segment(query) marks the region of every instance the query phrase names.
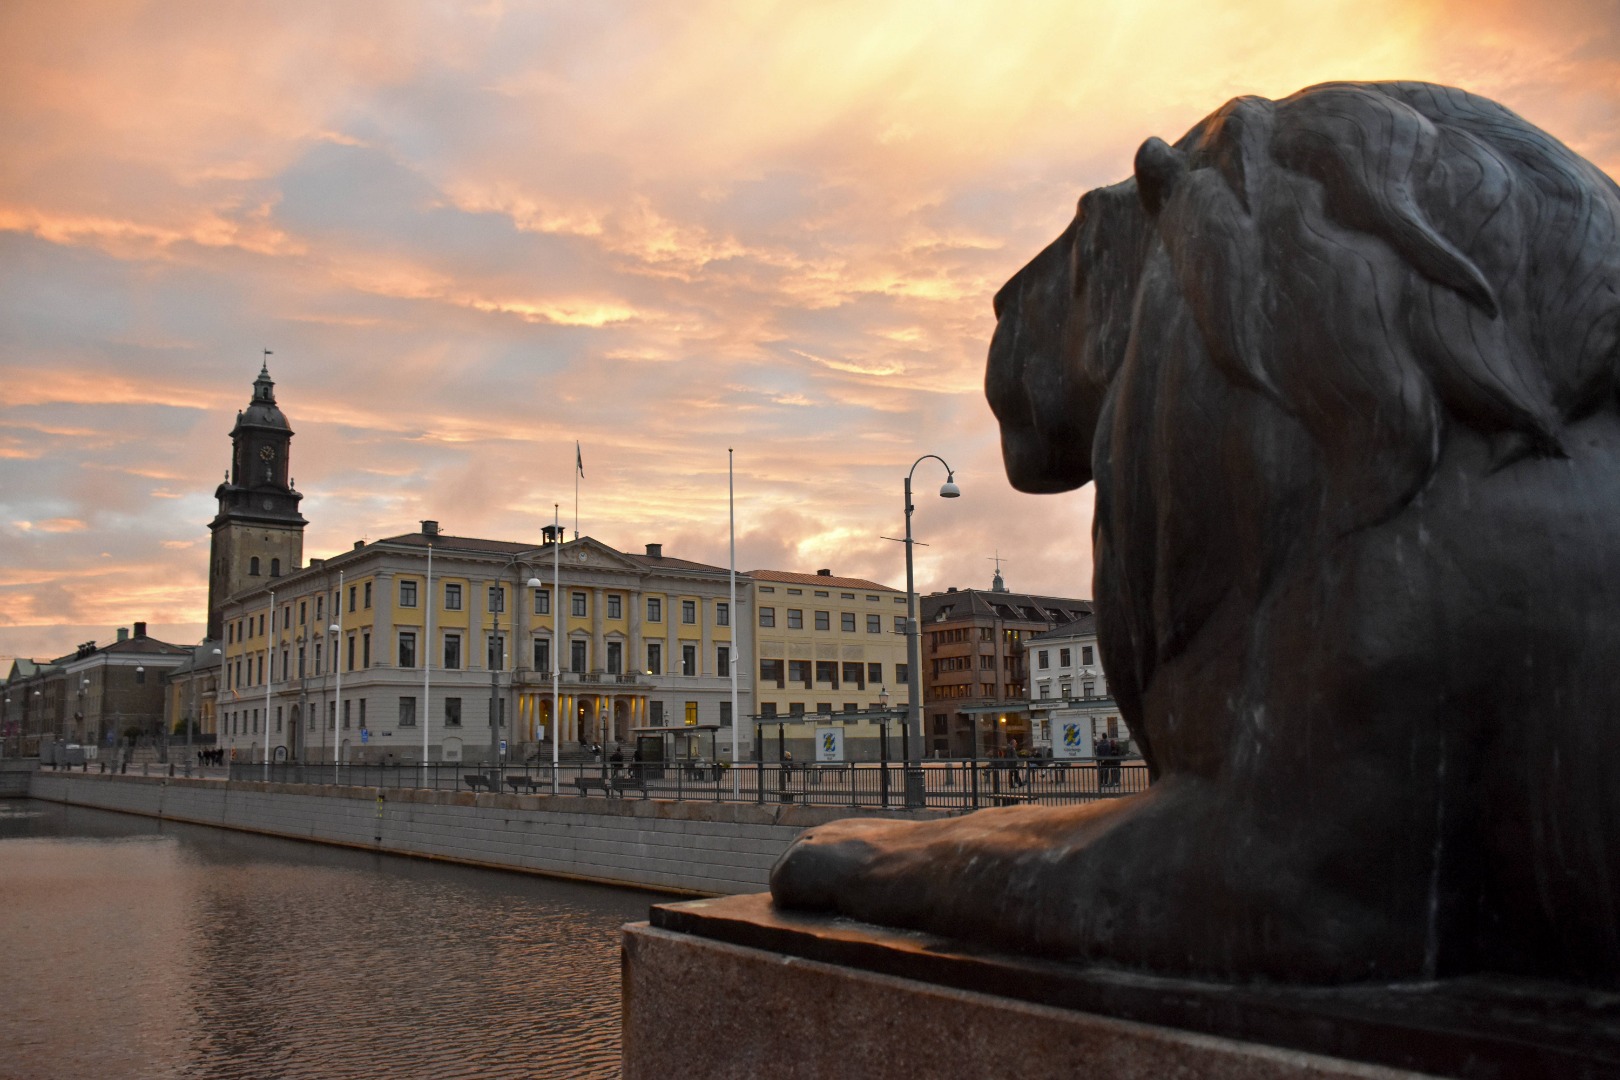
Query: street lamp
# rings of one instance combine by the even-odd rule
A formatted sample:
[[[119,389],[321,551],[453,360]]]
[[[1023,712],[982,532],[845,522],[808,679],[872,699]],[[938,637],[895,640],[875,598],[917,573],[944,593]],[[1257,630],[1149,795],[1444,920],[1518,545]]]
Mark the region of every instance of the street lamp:
[[[80,733],[81,742],[85,741],[88,730],[87,721],[84,710],[84,697],[89,685],[89,677],[81,677],[77,693],[78,699],[78,706],[76,718]]]
[[[920,639],[914,576],[911,482],[915,470],[922,462],[931,458],[939,461],[947,470],[947,480],[938,493],[943,499],[960,497],[960,491],[954,481],[954,473],[944,459],[935,454],[926,454],[916,460],[907,475],[904,484],[905,539],[907,597],[908,713],[903,733],[905,745],[903,750],[906,761],[906,807],[911,808],[923,807],[925,800],[925,783],[920,760],[922,738],[921,725]]]
[[[332,723],[334,758],[334,784],[340,783],[340,765],[341,755],[339,737],[339,720],[342,710],[341,687],[342,670],[341,657],[341,626],[337,623],[331,623],[328,629],[332,636],[331,660],[336,673],[336,684]],[[342,588],[340,576],[339,596]]]
[[[489,708],[491,789],[498,791],[500,759],[499,734],[500,705],[499,676],[505,657],[505,644],[500,635],[499,618],[501,604],[492,602],[492,631],[487,654],[491,676],[491,695]],[[522,556],[534,554],[534,551],[522,551],[509,556],[507,564],[496,578],[496,596],[499,597],[505,569],[512,569],[514,576],[513,612],[512,629],[516,631],[516,607],[518,603],[517,572]],[[534,589],[542,588],[542,582],[532,575],[528,580],[527,587]]]
[[[187,715],[185,776],[190,777],[194,758],[193,733],[196,722],[199,677],[200,672],[195,653],[191,671],[191,705]],[[221,656],[221,650],[217,648],[212,650],[212,656]]]

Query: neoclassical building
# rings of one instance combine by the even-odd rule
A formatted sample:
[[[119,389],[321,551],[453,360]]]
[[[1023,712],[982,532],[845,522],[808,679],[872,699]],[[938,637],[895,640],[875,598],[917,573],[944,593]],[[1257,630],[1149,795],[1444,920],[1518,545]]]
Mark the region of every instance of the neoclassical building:
[[[731,666],[747,653],[745,625],[732,610],[726,569],[664,555],[657,543],[627,554],[588,536],[565,542],[548,528],[539,544],[450,536],[427,520],[420,531],[363,544],[239,593],[224,604],[222,745],[256,761],[268,749],[274,759],[420,761],[484,761],[506,741],[508,761],[550,757],[549,740],[556,731],[565,755],[583,744],[630,745],[634,729],[702,725],[731,728]],[[738,667],[741,700],[753,697],[746,667]],[[750,582],[738,576],[738,606],[746,608]]]

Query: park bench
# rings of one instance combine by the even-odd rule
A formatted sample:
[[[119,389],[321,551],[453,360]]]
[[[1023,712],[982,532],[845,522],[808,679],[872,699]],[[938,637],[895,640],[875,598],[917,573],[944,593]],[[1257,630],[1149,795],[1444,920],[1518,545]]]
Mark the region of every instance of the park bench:
[[[472,791],[494,791],[489,777],[479,773],[463,774],[463,781]]]
[[[506,777],[506,783],[516,795],[521,788],[527,788],[530,793],[538,793],[546,780],[538,776],[523,775]]]
[[[611,784],[613,791],[621,796],[628,790],[639,790],[645,798],[647,793],[646,781],[639,775],[627,774],[621,774],[611,777]]]
[[[574,778],[573,782],[581,795],[588,795],[593,790],[600,791],[605,795],[610,794],[607,783],[600,777],[579,776]]]

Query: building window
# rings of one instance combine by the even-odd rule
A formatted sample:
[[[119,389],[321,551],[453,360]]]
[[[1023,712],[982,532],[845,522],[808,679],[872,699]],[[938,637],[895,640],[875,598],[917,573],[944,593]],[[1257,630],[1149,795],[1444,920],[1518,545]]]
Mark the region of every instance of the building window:
[[[1040,669],[1049,669],[1049,650],[1039,650],[1037,653],[1037,667]]]
[[[830,630],[830,612],[826,611],[818,610],[814,612],[814,626],[817,631],[826,631]]]
[[[690,625],[696,623],[696,601],[692,600],[681,600],[682,623]]]
[[[662,621],[662,603],[660,598],[654,597],[649,597],[646,604],[647,612],[647,621],[657,623]]]
[[[575,640],[570,642],[570,670],[574,672],[585,672],[587,668],[587,643],[582,640]]]
[[[768,719],[777,717],[777,705],[773,702],[763,702],[760,706],[760,715],[762,719]]]
[[[730,626],[729,602],[717,602],[715,612],[715,624],[718,626]]]
[[[803,625],[802,610],[798,609],[789,608],[786,613],[787,619],[787,628],[794,629],[802,629]]]
[[[816,713],[819,715],[832,715],[833,711],[833,705],[829,702],[821,702],[816,704]]]
[[[279,558],[272,558],[270,566],[270,575],[273,577],[279,577],[281,573],[280,563]],[[281,730],[278,717],[278,732]]]
[[[462,723],[462,699],[458,697],[446,697],[445,702],[445,711],[444,722],[447,727],[460,727]]]
[[[905,616],[897,615],[893,617],[893,633],[903,635],[906,633],[906,621]]]
[[[780,688],[785,687],[784,674],[784,662],[779,659],[761,659],[760,664],[760,680],[762,685],[768,683]]]
[[[662,701],[649,701],[649,718],[651,726],[660,727],[664,725],[664,706]]]
[[[504,634],[493,633],[486,635],[486,670],[503,670],[505,666],[504,647]]]
[[[346,638],[347,660],[347,670],[353,672],[356,668],[355,660],[356,654],[356,646],[357,642],[356,635],[350,634]]]
[[[692,644],[684,644],[681,646],[682,652],[682,675],[689,677],[697,675],[697,646]]]
[[[842,680],[847,685],[852,685],[865,690],[864,679],[864,668],[861,662],[845,662],[842,666]]]
[[[495,613],[501,613],[505,611],[504,596],[504,588],[499,585],[490,585],[487,591],[487,611]]]
[[[774,628],[775,624],[775,612],[774,607],[760,607],[758,616],[759,618],[759,626],[765,628]]]
[[[415,581],[400,581],[399,586],[399,603],[401,607],[413,608],[417,606],[417,592],[418,586]]]
[[[135,674],[136,676],[135,680],[137,684],[144,684],[146,680],[144,667],[138,667]]]
[[[698,703],[694,701],[687,701],[685,704],[685,714],[684,721],[686,726],[696,726],[698,722]]]
[[[235,630],[235,623],[227,623],[227,644],[234,644]]]
[[[1095,694],[1095,682],[1088,680],[1082,683],[1082,693],[1084,698],[1091,699]]]
[[[854,613],[844,611],[841,615],[841,631],[854,633],[856,630],[856,617]]]
[[[716,676],[729,678],[731,674],[730,661],[730,650],[728,646],[721,645],[717,647],[716,660]]]
[[[324,592],[316,596],[316,604],[315,621],[320,622],[324,617]]]
[[[461,646],[461,637],[459,633],[445,633],[443,641],[443,669],[448,670],[458,670],[462,667]]]
[[[369,581],[364,583],[363,588],[363,608],[368,609],[372,608],[372,593],[373,583]]]
[[[616,620],[622,618],[622,595],[615,593],[607,595],[607,618]]]
[[[533,612],[538,615],[549,614],[551,610],[550,599],[550,591],[546,589],[535,589],[533,595]]]
[[[584,617],[588,614],[587,603],[587,594],[583,592],[573,592],[571,595],[571,615],[574,617]]]
[[[255,556],[250,558],[249,567],[249,576],[260,576],[260,561],[259,557]]]
[[[647,671],[649,675],[657,676],[662,674],[662,651],[660,643],[648,643],[647,648]]]
[[[895,668],[895,676],[897,684],[905,684],[909,682],[909,665],[906,663],[896,663]]]
[[[1050,683],[1046,681],[1042,681],[1039,685],[1039,697],[1045,700],[1051,696],[1051,690]]]
[[[361,697],[358,701],[358,709],[359,727],[363,729],[367,728],[367,699]]]
[[[1081,646],[1082,659],[1081,660],[1082,666],[1090,666],[1094,663],[1092,646]]]
[[[400,631],[398,638],[398,666],[402,668],[411,668],[416,666],[416,633],[409,631]]]
[[[458,611],[462,609],[462,601],[463,597],[461,583],[446,583],[444,587],[444,609]]]
[[[371,652],[371,636],[369,632],[362,633],[362,667],[366,668],[370,668]]]
[[[613,641],[607,643],[607,669],[608,673],[616,675],[623,673],[623,646],[621,642]]]
[[[537,638],[533,640],[533,666],[536,671],[549,672],[551,667],[549,639]]]
[[[812,662],[805,660],[788,660],[788,681],[808,689],[812,687]]]
[[[838,666],[836,661],[815,661],[815,678],[818,683],[827,683],[836,689],[838,685]]]
[[[416,723],[416,698],[412,696],[399,696],[398,723],[400,727],[414,727]]]
[[[1071,649],[1067,648],[1063,648],[1059,650],[1059,667],[1066,668],[1071,665]]]
[[[358,586],[349,586],[348,609],[351,613],[357,611],[357,602]]]
[[[805,713],[805,707],[803,702],[790,702],[788,706],[789,712],[789,716],[796,717],[802,717]]]
[[[277,706],[275,712],[276,724],[275,729],[277,734],[283,733],[283,706]]]
[[[299,679],[306,677],[306,649],[301,645],[297,651],[298,661],[297,669]]]
[[[723,727],[731,727],[733,722],[732,713],[732,703],[729,701],[722,701],[719,706],[720,725]]]
[[[877,634],[881,633],[881,616],[876,614],[868,614],[866,618],[866,631],[870,634]]]
[[[344,730],[349,730],[351,726],[353,699],[345,699],[342,704],[342,726]]]

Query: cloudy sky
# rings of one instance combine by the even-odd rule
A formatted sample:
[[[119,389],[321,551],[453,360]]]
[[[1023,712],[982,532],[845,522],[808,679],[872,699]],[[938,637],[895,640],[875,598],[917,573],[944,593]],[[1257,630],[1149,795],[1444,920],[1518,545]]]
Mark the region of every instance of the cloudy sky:
[[[668,554],[726,564],[727,448],[736,448],[739,568],[816,569],[903,585],[901,482],[915,457],[938,452],[956,468],[962,499],[934,499],[943,469],[918,469],[919,588],[988,585],[998,552],[1014,589],[1090,596],[1090,491],[1034,498],[1010,490],[981,386],[994,289],[1063,227],[1083,189],[1122,178],[1145,136],[1173,137],[1233,95],[1281,96],[1323,79],[1417,78],[1452,83],[1498,98],[1620,176],[1620,0],[1261,2],[1191,0],[844,2],[166,3],[6,0],[0,21],[0,656],[51,657],[140,619],[168,641],[197,641],[203,629],[211,494],[228,463],[228,432],[268,347],[279,400],[294,426],[293,476],[305,496],[306,558],[409,530],[430,516],[452,534],[534,540],[557,502],[572,525],[574,440],[583,444],[580,531],[629,550],[660,541]]]

